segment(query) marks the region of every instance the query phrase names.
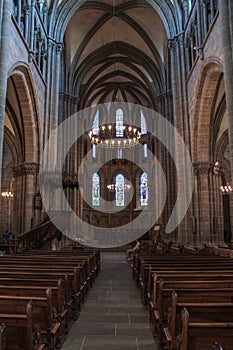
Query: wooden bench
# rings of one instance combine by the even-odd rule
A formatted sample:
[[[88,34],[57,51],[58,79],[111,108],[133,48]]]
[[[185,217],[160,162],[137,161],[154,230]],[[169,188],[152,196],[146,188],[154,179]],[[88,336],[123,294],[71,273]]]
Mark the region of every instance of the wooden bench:
[[[233,302],[233,288],[191,288],[193,289],[185,288],[175,289],[179,297],[180,302],[229,302],[229,303]],[[163,283],[161,283],[158,298],[154,308],[152,312],[151,321],[154,328],[158,330],[158,335],[161,342],[162,340],[163,329],[167,326],[168,318],[168,312],[171,305],[171,300],[172,296],[173,288],[163,288]]]
[[[133,266],[133,275],[137,284],[139,282],[139,278],[143,275],[146,268],[150,266],[159,267],[159,266],[164,267],[165,265],[173,267],[176,264],[180,264],[184,266],[187,264],[191,265],[203,263],[208,263],[214,262],[215,266],[222,262],[228,262],[232,263],[232,260],[228,258],[223,258],[216,256],[182,256],[184,255],[176,256],[162,256],[150,255],[152,256],[144,255],[135,256],[135,260]],[[215,263],[218,262],[218,264]]]
[[[51,287],[43,286],[44,285],[36,286],[34,280],[30,280],[30,285],[26,285],[26,283],[22,284],[23,285],[16,284],[16,281],[12,281],[11,285],[0,285],[0,295],[16,296],[35,297],[47,297],[53,317],[53,320],[55,320],[61,324],[61,333],[62,337],[66,332],[67,334],[71,324],[71,317],[64,298],[63,299],[62,282],[60,278],[56,286]],[[12,284],[15,283],[15,285]]]
[[[6,346],[6,326],[3,322],[1,325],[0,323],[0,350],[5,350]]]
[[[33,310],[32,310],[34,326],[36,325],[41,338],[43,343],[47,344],[53,350],[61,345],[61,334],[60,323],[56,321],[56,317],[54,317],[53,310],[51,310],[51,306],[50,301],[48,297],[22,296],[16,296],[0,295],[0,314],[8,314],[23,313],[27,304],[31,301],[33,302]]]
[[[189,313],[185,307],[182,311],[182,331],[180,339],[177,339],[177,349],[188,350],[204,350],[211,349],[214,343],[217,342],[221,344],[224,350],[231,350],[233,342],[233,322],[191,322],[189,319]]]
[[[37,258],[32,257],[22,258],[23,257],[17,258],[18,257],[5,259],[0,259],[0,266],[4,267],[7,263],[7,268],[15,268],[15,264],[17,264],[17,267],[23,267],[31,269],[34,267],[35,270],[38,266],[43,267],[49,268],[52,270],[64,269],[65,267],[68,269],[78,267],[79,269],[78,283],[78,287],[80,290],[84,301],[89,289],[93,283],[94,278],[96,275],[96,270],[91,271],[89,261],[87,257],[87,259],[83,258],[67,259],[67,258],[62,259],[57,257],[52,256],[52,258],[43,255],[42,257],[37,256]]]
[[[195,271],[166,271],[153,273],[153,282],[148,292],[148,299],[149,305],[157,299],[158,289],[159,284],[161,280],[165,283],[167,281],[171,281],[175,282],[182,281],[209,281],[214,280],[218,281],[231,280],[233,279],[233,271],[231,271],[219,272],[218,270],[204,271],[199,271],[193,270]]]
[[[183,261],[178,263],[176,262],[171,262],[168,264],[162,265],[146,264],[143,269],[139,276],[139,283],[141,290],[141,296],[142,300],[146,305],[147,301],[147,296],[150,289],[151,283],[151,279],[150,275],[154,272],[177,271],[181,270],[184,271],[191,271],[195,270],[200,272],[203,271],[205,272],[215,270],[227,272],[226,271],[233,271],[233,263],[226,262],[212,261],[207,264],[207,262],[203,263],[202,261],[194,263],[190,262],[185,262]]]
[[[168,349],[176,349],[176,344],[180,337],[181,336],[182,326],[181,314],[184,307],[188,310],[191,323],[192,322],[233,322],[233,303],[221,302],[222,303],[212,302],[205,303],[203,302],[180,302],[176,292],[174,291],[172,295],[171,307],[169,308],[168,319],[168,326],[164,328],[164,331],[168,345]]]
[[[71,324],[71,318],[76,319],[89,289],[98,273],[100,265],[100,255],[92,252],[82,252],[81,256],[73,253],[64,254],[60,252],[53,254],[40,251],[40,254],[13,255],[0,257],[0,313],[13,315],[15,310],[22,314],[24,304],[32,299],[34,303],[33,317],[44,340],[49,347],[53,349],[59,346],[64,338],[63,335],[67,331]],[[10,304],[10,311],[6,306]]]
[[[19,313],[18,310],[14,310],[14,313],[2,313],[0,310],[0,319],[3,323],[0,328],[0,336],[1,342],[0,349],[3,350],[7,349],[8,350],[18,349],[19,350],[40,350],[45,349],[45,344],[40,343],[40,338],[38,332],[34,326],[33,309],[33,304],[31,300]]]

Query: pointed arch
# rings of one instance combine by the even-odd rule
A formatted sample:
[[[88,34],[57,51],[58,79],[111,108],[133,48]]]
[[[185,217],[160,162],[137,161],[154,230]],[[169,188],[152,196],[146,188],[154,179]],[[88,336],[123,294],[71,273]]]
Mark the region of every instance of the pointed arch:
[[[18,100],[21,115],[20,118],[22,119],[17,121],[21,128],[21,136],[23,140],[22,146],[23,148],[22,152],[23,156],[22,161],[27,162],[34,162],[38,163],[39,159],[40,149],[39,126],[39,122],[37,112],[38,109],[37,106],[35,94],[35,89],[33,86],[31,77],[28,68],[24,65],[19,64],[14,66],[9,73],[8,80],[11,79],[13,83]]]
[[[198,84],[196,98],[196,103],[193,116],[192,123],[192,138],[193,162],[211,162],[211,126],[213,121],[214,115],[214,110],[216,99],[216,94],[218,90],[219,83],[222,78],[223,70],[221,65],[219,61],[212,60],[205,65],[202,70]]]
[[[164,0],[163,2],[160,0],[148,0],[142,4],[141,2],[130,1],[122,5],[121,4],[121,8],[128,10],[133,7],[152,7],[159,15],[164,25],[168,38],[172,38],[180,32],[182,31],[182,13],[177,1]],[[84,0],[54,0],[50,7],[50,11],[51,16],[49,24],[49,36],[53,37],[57,42],[62,42],[66,28],[70,20],[75,13],[86,1]],[[97,2],[98,8],[107,10],[112,8],[105,4]]]

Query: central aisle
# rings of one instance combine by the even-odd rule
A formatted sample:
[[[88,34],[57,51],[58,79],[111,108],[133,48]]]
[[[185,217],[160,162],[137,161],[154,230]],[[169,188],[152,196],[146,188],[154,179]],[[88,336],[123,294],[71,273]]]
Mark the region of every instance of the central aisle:
[[[72,327],[67,338],[62,347],[62,350],[157,350],[148,321],[146,311],[140,300],[139,292],[132,278],[132,272],[130,267],[125,258],[126,254],[123,252],[101,252],[101,266],[100,273],[96,280],[92,289],[82,309],[79,317]]]

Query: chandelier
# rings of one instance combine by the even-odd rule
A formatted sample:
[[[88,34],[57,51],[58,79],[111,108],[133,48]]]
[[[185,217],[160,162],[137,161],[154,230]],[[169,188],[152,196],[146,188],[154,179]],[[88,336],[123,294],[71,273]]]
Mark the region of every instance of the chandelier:
[[[2,191],[1,196],[4,198],[12,198],[13,197],[13,193],[10,191],[7,190],[3,192]]]
[[[108,185],[107,186],[108,190],[111,192],[117,191],[116,190],[116,186],[117,188],[116,184],[110,184]],[[124,191],[127,192],[130,190],[130,185],[128,184],[124,184]]]
[[[94,135],[93,130],[89,130],[89,136],[91,143],[99,146],[106,147],[113,147],[122,148],[134,146],[140,142],[141,134],[140,130],[136,127],[129,125],[124,125],[121,133],[113,122],[112,124],[106,124],[102,125],[98,128]]]
[[[228,194],[232,192],[233,190],[233,189],[230,185],[226,185],[224,186],[220,186],[220,188],[222,192],[222,194]]]

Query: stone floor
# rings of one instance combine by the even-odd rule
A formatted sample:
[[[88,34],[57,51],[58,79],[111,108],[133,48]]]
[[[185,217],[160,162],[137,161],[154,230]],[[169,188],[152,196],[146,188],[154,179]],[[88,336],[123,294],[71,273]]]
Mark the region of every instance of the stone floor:
[[[66,340],[62,346],[62,350],[156,350],[158,349],[153,338],[145,309],[141,302],[138,290],[132,278],[132,274],[131,269],[125,258],[125,252],[103,252],[101,255],[101,271],[81,311],[79,318],[73,325]]]

